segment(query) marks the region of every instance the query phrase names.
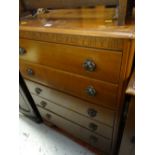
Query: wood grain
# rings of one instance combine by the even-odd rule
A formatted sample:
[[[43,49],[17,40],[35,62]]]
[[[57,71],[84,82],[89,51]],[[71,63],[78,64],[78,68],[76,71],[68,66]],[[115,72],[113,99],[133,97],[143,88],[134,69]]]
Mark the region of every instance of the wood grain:
[[[34,100],[37,105],[45,109],[46,110],[48,110],[62,117],[79,125],[86,128],[91,131],[99,135],[110,139],[112,138],[112,134],[113,128],[112,128],[108,126],[97,122],[90,119],[71,110],[64,108],[64,107],[57,104],[53,102],[51,102],[47,100],[42,98],[35,95],[32,95],[32,96]],[[92,127],[91,129],[90,124],[92,124],[96,126],[97,128],[96,130],[92,130]],[[44,107],[42,107],[42,102],[45,102],[47,105]]]
[[[118,150],[118,145],[119,134],[119,130],[121,118],[123,112],[123,108],[125,96],[125,92],[129,79],[130,75],[132,71],[132,67],[134,55],[134,51],[135,47],[134,40],[126,40],[124,46],[123,54],[122,59],[122,63],[120,75],[118,91],[117,98],[117,108],[118,110],[115,117],[115,126],[113,136],[113,143],[112,145],[113,149],[113,154],[117,154],[116,153]]]
[[[55,43],[67,46],[70,45],[79,46],[79,48],[89,47],[90,48],[94,48],[102,50],[110,50],[117,51],[117,53],[122,53],[122,56],[120,70],[118,84],[113,84],[99,80],[97,80],[80,75],[78,75],[60,70],[37,64],[34,64],[20,59],[20,68],[22,71],[25,78],[39,83],[51,88],[53,88],[71,95],[75,96],[84,102],[87,101],[96,106],[97,104],[105,107],[115,109],[114,122],[114,126],[111,145],[110,154],[115,155],[118,149],[117,144],[118,137],[119,133],[119,129],[124,102],[125,90],[131,73],[134,55],[134,51],[135,45],[134,41],[135,35],[133,22],[129,22],[123,26],[117,26],[118,18],[113,18],[113,14],[103,9],[103,16],[99,16],[99,14],[94,12],[94,15],[91,17],[92,12],[88,13],[90,11],[81,9],[81,13],[77,13],[77,9],[70,11],[68,9],[63,17],[62,10],[61,10],[50,15],[46,13],[45,17],[41,16],[37,18],[29,19],[23,19],[20,24],[20,38],[25,39]],[[94,85],[98,93],[96,97],[91,97],[85,96],[83,89],[89,84]],[[35,76],[29,77],[26,71],[27,67],[31,67],[35,72]],[[49,23],[51,23],[51,27],[46,27],[44,26]],[[75,20],[72,15],[72,14],[76,15]],[[53,15],[53,19],[49,16]],[[102,11],[100,9],[100,15]],[[69,15],[66,13],[69,12]]]
[[[40,19],[70,19],[85,19],[89,20],[87,19],[93,19],[91,20],[96,19],[94,20],[99,19],[103,21],[108,19],[110,20],[114,18],[115,14],[115,8],[108,8],[108,9],[102,6],[98,6],[94,8],[88,8],[72,9],[65,9],[49,10],[49,13],[43,14],[39,14],[37,17]]]
[[[91,46],[91,44],[97,44],[94,48],[109,48],[121,50],[123,49],[123,43],[121,39],[125,39],[134,38],[134,26],[128,22],[129,23],[123,26],[117,26],[117,19],[115,19],[115,10],[110,8],[110,9],[105,8],[103,7],[104,8],[90,9],[83,9],[55,10],[46,14],[41,15],[36,18],[23,19],[20,23],[20,37],[39,40],[42,39],[45,41],[61,43],[66,43],[64,44],[71,43],[73,44],[80,43],[77,45],[82,46]],[[95,41],[99,42],[101,41],[98,41],[98,36],[100,40],[101,39],[103,43],[98,45]],[[55,35],[59,35],[60,36],[54,42],[54,40]],[[44,26],[48,23],[52,25],[49,27]],[[106,46],[106,42],[107,42],[109,46]],[[64,38],[70,38],[69,40],[67,39],[67,40]],[[84,42],[83,44],[78,42]],[[42,37],[39,36],[42,35]],[[77,37],[78,34],[78,39]],[[110,37],[108,38],[105,37]],[[113,38],[118,38],[116,39]]]
[[[102,32],[98,34],[99,36],[95,36],[95,34],[94,32],[94,36],[89,36],[89,34],[93,34],[86,31],[79,31],[81,30],[74,31],[75,35],[74,35],[70,33],[72,30],[69,31],[65,29],[61,30],[56,28],[54,32],[49,32],[48,30],[37,28],[27,27],[23,27],[21,28],[20,29],[20,38],[25,39],[30,39],[40,41],[44,41],[48,42],[55,43],[63,44],[80,46],[85,47],[97,48],[101,49],[120,50],[120,52],[123,48],[123,39],[108,38],[100,36],[103,35],[101,34]],[[105,32],[104,31],[104,35],[106,35],[109,33]],[[86,34],[87,32],[88,36],[83,34]],[[61,32],[63,33],[58,33]]]
[[[62,72],[62,71],[50,68],[40,65],[26,62],[22,60],[21,62],[20,60],[20,70],[23,76],[27,79],[43,84],[52,88],[54,88],[70,94],[86,100],[96,104],[111,108],[116,108],[117,85],[112,84],[100,81],[73,74],[66,72]],[[86,88],[89,86],[93,86],[96,91],[97,92],[95,96],[89,96],[86,92]],[[27,69],[31,68],[34,72],[34,76],[29,76],[27,73]]]
[[[48,100],[57,104],[63,107],[78,113],[91,119],[97,122],[105,124],[111,127],[115,126],[114,125],[114,121],[115,111],[110,110],[106,108],[101,107],[94,104],[92,104],[89,102],[83,101],[85,100],[80,100],[79,98],[68,95],[59,91],[57,91],[53,89],[46,87],[35,82],[29,81],[30,80],[25,80],[27,86],[32,95],[36,95],[44,99]],[[88,113],[89,108],[90,109],[92,109],[96,111],[97,112],[95,117],[91,117]],[[41,93],[39,94],[37,94],[35,90],[37,88],[41,89]]]
[[[70,133],[74,136],[75,136],[80,139],[83,140],[88,143],[97,148],[106,152],[109,152],[110,148],[110,146],[111,140],[105,138],[97,135],[96,134],[91,132],[85,128],[80,127],[80,126],[73,123],[53,113],[45,110],[39,107],[38,108],[38,109],[44,119],[56,125],[60,128],[65,129],[65,131],[66,131]],[[92,136],[96,138],[94,139],[97,139],[96,143],[95,141],[94,143],[91,139]],[[47,114],[51,116],[51,118],[46,118]]]
[[[20,56],[20,60],[25,60],[34,63],[44,65],[58,69],[85,76],[97,79],[114,83],[118,83],[120,70],[122,53],[121,52],[104,50],[99,50],[88,48],[83,48],[58,44],[43,42],[31,40],[24,39],[20,39],[20,47],[24,48],[27,52],[25,54]],[[94,62],[96,66],[95,70],[91,72],[84,69],[83,65],[86,60],[90,60]]]

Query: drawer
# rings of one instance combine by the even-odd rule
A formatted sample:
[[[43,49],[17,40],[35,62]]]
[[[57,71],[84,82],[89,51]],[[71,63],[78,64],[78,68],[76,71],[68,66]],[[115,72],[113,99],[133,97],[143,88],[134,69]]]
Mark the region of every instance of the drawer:
[[[58,115],[64,118],[81,126],[86,128],[95,133],[105,137],[111,139],[112,137],[113,128],[110,127],[106,125],[102,124],[90,119],[89,118],[82,115],[78,113],[71,110],[65,108],[55,103],[51,102],[48,101],[42,98],[35,95],[32,95],[33,98],[36,104],[45,109],[57,114]]]
[[[97,79],[107,81],[114,83],[118,83],[120,70],[122,54],[121,52],[115,51],[103,50],[95,49],[80,47],[52,43],[44,42],[37,41],[24,39],[20,39],[20,59],[47,66],[58,69],[78,74]]]
[[[57,89],[70,94],[81,98],[94,103],[97,104],[108,107],[113,108],[117,107],[116,106],[116,105],[117,85],[112,84],[84,77],[85,76],[80,76],[73,74],[72,74],[58,70],[46,67],[41,65],[28,63],[23,61],[20,61],[20,70],[23,76],[24,77],[33,81],[49,86],[49,87]]]
[[[63,107],[78,113],[100,123],[103,123],[111,127],[113,127],[115,114],[114,111],[92,104],[80,99],[66,94],[44,86],[33,82],[31,81],[25,80],[27,86],[32,95],[33,94],[34,94],[44,99],[46,99]]]
[[[84,128],[61,117],[51,112],[45,110],[39,107],[38,108],[38,109],[42,117],[49,122],[52,122],[50,123],[54,124],[60,128],[71,134],[79,139],[80,139],[99,149],[106,152],[109,152],[111,143],[111,140],[97,135],[90,131]]]

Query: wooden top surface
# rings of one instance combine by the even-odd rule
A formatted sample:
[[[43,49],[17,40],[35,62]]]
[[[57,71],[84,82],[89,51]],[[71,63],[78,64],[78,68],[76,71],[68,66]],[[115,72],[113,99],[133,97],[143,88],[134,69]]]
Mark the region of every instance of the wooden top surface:
[[[135,34],[134,31],[134,24],[130,22],[128,25],[122,26],[117,26],[117,17],[115,16],[116,12],[115,13],[116,9],[112,8],[97,7],[97,8],[85,9],[87,8],[77,9],[69,9],[53,10],[48,13],[39,15],[35,18],[33,17],[22,19],[20,21],[20,30],[23,31],[35,31],[53,33],[73,34],[74,35],[95,36],[102,37],[123,38],[127,38],[134,39]]]

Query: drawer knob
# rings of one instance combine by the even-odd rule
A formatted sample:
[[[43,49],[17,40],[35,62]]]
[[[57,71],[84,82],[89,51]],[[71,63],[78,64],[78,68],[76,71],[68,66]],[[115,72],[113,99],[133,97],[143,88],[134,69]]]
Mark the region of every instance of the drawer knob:
[[[45,101],[41,101],[40,104],[43,108],[45,108],[47,104]]]
[[[91,72],[95,70],[96,69],[96,65],[92,60],[88,59],[84,61],[86,62],[83,63],[83,67],[84,67],[86,71],[90,71]]]
[[[47,113],[45,116],[49,121],[52,117],[51,115]]]
[[[20,47],[19,49],[19,53],[20,55],[24,55],[26,52],[26,50],[25,49]]]
[[[91,117],[96,117],[97,113],[97,111],[91,108],[89,108],[88,111],[88,115]]]
[[[90,122],[89,127],[92,131],[96,131],[98,127],[96,124],[92,123],[91,124]]]
[[[27,70],[27,74],[30,76],[33,76],[34,75],[34,71],[32,69],[28,68]]]
[[[42,91],[43,90],[39,88],[35,88],[35,91],[38,96]]]
[[[92,135],[88,138],[90,138],[90,143],[92,144],[96,144],[98,140],[99,139],[95,136]]]
[[[95,96],[96,95],[96,91],[92,86],[88,86],[86,89],[86,93],[90,96]]]

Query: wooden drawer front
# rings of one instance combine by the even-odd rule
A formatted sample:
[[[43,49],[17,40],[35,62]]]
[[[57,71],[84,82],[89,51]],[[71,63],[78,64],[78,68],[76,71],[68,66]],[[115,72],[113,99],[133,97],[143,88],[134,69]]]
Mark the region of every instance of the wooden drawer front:
[[[26,83],[30,92],[33,94],[40,96],[42,98],[46,99],[63,107],[78,113],[84,116],[88,117],[92,120],[96,121],[100,123],[103,123],[109,126],[113,127],[115,114],[114,111],[104,108],[101,107],[84,101],[72,96],[70,96],[61,92],[51,89],[36,83],[26,80],[25,81]],[[40,90],[40,92],[38,91],[37,93],[37,90]]]
[[[51,102],[48,101],[42,98],[35,95],[32,95],[33,98],[36,104],[47,110],[48,110],[57,114],[64,118],[69,120],[73,122],[90,130],[91,131],[96,133],[100,135],[110,139],[112,138],[112,134],[113,128],[110,127],[106,125],[102,124],[90,119],[87,117],[83,116],[80,114],[65,108],[55,103]]]
[[[20,65],[20,70],[22,74],[24,77],[33,81],[38,82],[51,87],[62,91],[79,97],[87,100],[96,104],[97,104],[108,107],[115,108],[116,106],[117,85],[115,85],[96,80],[88,78],[86,78],[82,76],[78,76],[74,74],[71,74],[57,70],[43,66],[35,64],[27,63],[21,60]],[[93,96],[90,95],[95,95]]]
[[[101,136],[99,136],[92,132],[84,128],[61,117],[51,112],[45,110],[39,107],[38,108],[38,109],[42,117],[49,122],[50,122],[69,133],[78,138],[85,141],[86,142],[97,148],[106,152],[109,152],[110,148],[111,140],[103,137]]]
[[[112,32],[112,34],[116,34],[113,38],[111,35],[107,36],[104,36],[105,30],[101,35],[101,30],[100,32],[99,30],[97,35],[95,35],[92,33],[96,32],[94,33],[96,34],[97,31],[92,31],[94,32],[89,33],[89,31],[86,32],[85,30],[82,32],[81,29],[77,30],[75,34],[74,32],[76,31],[69,29],[70,30],[60,29],[60,32],[57,28],[57,33],[54,29],[51,33],[49,33],[49,29],[44,29],[41,33],[41,29],[43,28],[37,27],[31,27],[33,26],[28,27],[24,27],[20,26],[19,28],[20,30],[20,34],[19,32],[20,38],[25,38],[35,40],[50,42],[65,44],[73,45],[77,46],[81,46],[95,48],[103,49],[118,50],[123,50],[124,48],[124,41],[123,37],[122,37],[124,33],[115,33],[117,28],[116,27],[115,32]],[[133,36],[128,33],[125,34],[132,36],[131,37]],[[121,35],[116,35],[118,34],[123,34]],[[81,33],[83,33],[84,31],[84,34]]]
[[[117,83],[119,79],[119,77],[121,62],[122,53],[117,51],[117,52],[105,50],[99,50],[87,48],[78,47],[74,46],[64,45],[52,43],[42,42],[30,40],[22,39],[20,39],[20,47],[25,49],[25,54],[21,54],[20,59],[32,62],[43,65],[51,66],[51,67],[70,72],[75,73],[86,76],[115,83]],[[86,70],[83,65],[83,64],[85,64]],[[92,70],[94,71],[88,71],[90,70],[88,69]]]

